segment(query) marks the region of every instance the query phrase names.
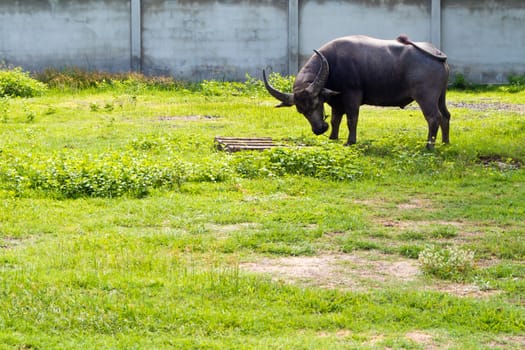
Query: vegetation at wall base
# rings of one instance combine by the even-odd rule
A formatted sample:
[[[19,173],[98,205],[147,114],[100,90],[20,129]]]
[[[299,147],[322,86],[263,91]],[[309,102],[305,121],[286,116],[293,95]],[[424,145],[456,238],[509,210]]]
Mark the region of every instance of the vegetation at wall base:
[[[525,93],[519,82],[497,87],[450,88],[447,98],[452,116],[450,145],[437,144],[434,152],[425,150],[426,122],[415,104],[404,109],[361,107],[357,146],[344,147],[345,129],[339,141],[312,135],[307,121],[292,108],[273,108],[276,102],[266,94],[259,78],[247,76],[246,82],[178,82],[172,79],[69,70],[42,72],[47,88],[32,97],[0,97],[0,349],[111,349],[115,348],[218,349],[428,349],[521,349],[525,342],[525,240],[525,183]],[[269,136],[281,146],[266,150],[229,153],[217,150],[214,136]],[[293,78],[272,74],[272,84],[288,92]]]
[[[24,72],[20,67],[12,68],[3,68],[0,65],[0,98],[9,97],[31,97],[43,94],[47,89],[46,85],[32,78],[28,72]]]

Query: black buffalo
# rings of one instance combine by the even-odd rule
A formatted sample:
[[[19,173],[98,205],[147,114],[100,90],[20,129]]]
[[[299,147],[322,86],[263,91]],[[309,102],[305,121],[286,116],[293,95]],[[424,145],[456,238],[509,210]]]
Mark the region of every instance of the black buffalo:
[[[449,73],[446,55],[428,43],[410,41],[404,34],[393,40],[384,40],[363,36],[349,36],[336,39],[327,43],[314,53],[297,74],[293,88],[293,93],[283,93],[269,85],[264,70],[263,75],[265,85],[270,94],[282,102],[278,107],[295,105],[298,111],[306,117],[311,125],[313,132],[317,135],[323,134],[329,127],[325,121],[324,102],[328,103],[332,108],[330,139],[337,139],[343,114],[346,114],[349,133],[347,145],[356,144],[356,130],[360,106],[364,104],[379,106],[398,106],[402,108],[415,100],[420,107],[428,123],[427,148],[432,149],[440,126],[444,144],[449,142],[449,126],[450,114],[446,106],[446,90]]]

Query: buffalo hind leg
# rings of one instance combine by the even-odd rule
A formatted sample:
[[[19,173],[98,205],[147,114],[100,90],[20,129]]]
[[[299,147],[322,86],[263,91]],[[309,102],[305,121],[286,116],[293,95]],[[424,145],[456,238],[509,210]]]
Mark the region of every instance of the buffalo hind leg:
[[[421,109],[428,124],[428,133],[426,149],[433,151],[438,131],[440,125],[443,125],[443,118],[437,103],[433,102],[417,101]]]
[[[337,140],[339,136],[339,129],[343,114],[339,109],[333,108],[332,109],[331,124],[332,130],[331,128],[331,133],[329,138],[332,140]]]
[[[447,108],[446,103],[446,98],[445,96],[446,90],[443,90],[439,100],[439,109],[441,113],[442,119],[441,117],[440,122],[442,137],[442,142],[446,144],[450,143],[449,136],[449,124],[451,115]]]

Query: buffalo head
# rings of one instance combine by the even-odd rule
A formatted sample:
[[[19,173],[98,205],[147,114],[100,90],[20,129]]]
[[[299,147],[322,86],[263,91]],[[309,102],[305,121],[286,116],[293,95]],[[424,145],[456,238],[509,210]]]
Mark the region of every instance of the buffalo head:
[[[265,86],[270,94],[281,102],[277,107],[287,107],[295,105],[298,112],[304,115],[311,125],[314,134],[319,135],[328,130],[328,125],[325,121],[324,106],[324,102],[331,96],[339,94],[324,87],[329,77],[329,65],[327,60],[323,54],[316,50],[313,51],[321,61],[320,68],[312,82],[307,82],[306,77],[311,76],[308,68],[301,69],[297,76],[294,84],[293,93],[284,93],[279,91],[268,83],[264,69],[263,76]]]

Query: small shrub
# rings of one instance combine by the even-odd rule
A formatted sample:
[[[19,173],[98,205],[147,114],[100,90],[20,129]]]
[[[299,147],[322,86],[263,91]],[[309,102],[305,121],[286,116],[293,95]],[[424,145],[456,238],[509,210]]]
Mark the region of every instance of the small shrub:
[[[470,87],[470,85],[467,81],[464,75],[460,73],[456,73],[454,77],[454,80],[452,84],[452,87],[460,90],[464,90]]]
[[[412,245],[404,245],[400,247],[399,246],[398,251],[401,255],[411,259],[418,259],[419,256],[422,250],[422,248],[418,246]]]
[[[351,181],[366,178],[376,178],[381,176],[376,166],[367,159],[360,156],[359,150],[328,143],[322,146],[302,148],[273,148],[259,153],[243,152],[235,155],[230,163],[235,171],[241,176],[251,178],[258,177],[296,175],[338,181]]]
[[[247,74],[246,75],[246,82],[226,81],[223,82],[214,80],[208,81],[207,79],[200,83],[200,92],[206,96],[243,96],[256,97],[260,95],[265,89],[262,81],[256,79]]]
[[[430,236],[433,238],[443,239],[453,238],[457,236],[457,229],[453,226],[447,225],[443,225],[437,227],[432,231]]]
[[[27,106],[25,105],[24,104],[23,108],[27,123],[31,123],[35,121],[36,117],[36,112]]]
[[[100,106],[95,102],[91,102],[89,107],[92,112],[98,112],[100,110]]]
[[[426,246],[419,254],[419,258],[418,259],[424,272],[442,279],[459,281],[464,280],[474,271],[474,252],[466,249],[461,249],[454,246],[447,248],[442,248],[434,246]]]
[[[359,240],[349,239],[342,243],[342,247],[341,248],[344,253],[349,253],[358,250],[364,250],[366,251],[371,250],[380,249],[379,245],[373,242]]]
[[[525,90],[525,75],[510,75],[508,78],[509,86],[506,91],[513,93],[518,92]]]
[[[214,159],[206,159],[203,165],[193,164],[191,172],[189,176],[189,181],[200,182],[221,182],[226,180],[230,177],[232,172],[229,165],[226,161],[221,162]]]
[[[19,67],[11,69],[0,69],[0,97],[10,96],[11,97],[34,97],[43,94],[47,88],[45,84],[30,77],[29,73],[24,71]]]
[[[257,97],[266,93],[266,90],[262,81],[247,74],[245,82],[226,81],[206,80],[200,83],[198,92],[200,92],[206,96],[242,96]],[[278,73],[271,73],[268,79],[273,86],[284,92],[291,92],[295,78],[294,76],[282,76]]]
[[[283,92],[290,93],[291,93],[293,89],[293,85],[295,80],[295,76],[283,76],[279,73],[273,72],[268,76],[268,80],[270,84],[278,90]]]
[[[282,175],[286,174],[295,175],[303,175],[318,178],[324,178],[338,181],[351,180],[355,180],[364,176],[367,172],[369,165],[365,164],[358,154],[350,149],[334,146],[327,145],[324,147],[300,148],[296,149],[288,148],[278,148],[268,151],[269,163],[268,167],[276,174]]]

